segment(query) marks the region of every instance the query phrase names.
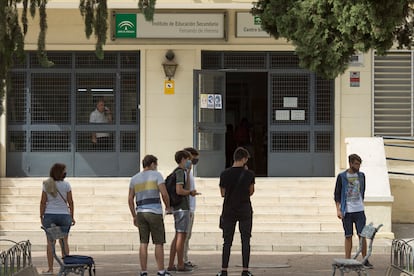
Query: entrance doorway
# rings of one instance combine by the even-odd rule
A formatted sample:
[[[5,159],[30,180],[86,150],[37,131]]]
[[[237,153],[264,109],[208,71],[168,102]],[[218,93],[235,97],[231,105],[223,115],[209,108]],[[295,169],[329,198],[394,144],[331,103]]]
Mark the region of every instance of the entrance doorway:
[[[266,52],[202,51],[202,70],[194,70],[194,134],[194,144],[199,150],[202,157],[197,167],[197,177],[217,177],[223,169],[232,164],[232,153],[237,145],[244,146],[249,150],[252,156],[248,164],[249,168],[255,171],[257,176],[278,177],[313,177],[334,176],[334,80],[327,80],[299,67],[299,60],[294,52]],[[240,129],[241,121],[247,127],[243,135]]]
[[[268,123],[267,106],[268,108],[267,76],[267,72],[226,72],[226,101],[225,110],[226,132],[226,167],[231,166],[232,162],[234,149],[238,146],[244,146],[249,152],[251,157],[248,163],[248,167],[254,171],[257,176],[267,176],[267,141]]]

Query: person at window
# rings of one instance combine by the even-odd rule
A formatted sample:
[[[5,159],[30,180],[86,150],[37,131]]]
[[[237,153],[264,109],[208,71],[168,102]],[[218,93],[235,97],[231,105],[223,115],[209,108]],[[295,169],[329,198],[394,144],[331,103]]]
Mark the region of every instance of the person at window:
[[[50,228],[53,224],[60,227],[62,232],[65,234],[62,250],[62,257],[69,254],[68,236],[71,226],[75,225],[74,212],[74,204],[72,195],[71,186],[68,182],[64,180],[66,176],[66,165],[57,163],[51,167],[50,171],[49,178],[43,182],[40,206],[40,217],[41,223],[44,228]],[[47,252],[48,270],[43,274],[53,274],[53,263],[52,242],[47,239]]]
[[[89,120],[90,123],[98,123],[96,124],[105,123],[111,123],[112,121],[112,114],[110,109],[106,106],[105,105],[104,99],[99,99],[96,105],[96,109],[92,112],[91,112]],[[108,147],[111,143],[110,138],[110,133],[105,133],[100,132],[96,133],[92,133],[92,143],[99,146],[104,146]]]
[[[224,198],[222,212],[219,226],[223,232],[222,265],[221,271],[216,276],[227,276],[229,261],[235,230],[236,223],[239,222],[239,229],[241,237],[242,249],[242,262],[243,270],[241,276],[252,276],[253,274],[249,271],[250,251],[250,243],[252,228],[252,223],[253,211],[250,198],[254,192],[255,177],[253,171],[247,169],[246,165],[250,156],[248,151],[242,147],[237,147],[233,156],[234,161],[232,167],[226,169],[221,173],[219,185],[221,196]]]

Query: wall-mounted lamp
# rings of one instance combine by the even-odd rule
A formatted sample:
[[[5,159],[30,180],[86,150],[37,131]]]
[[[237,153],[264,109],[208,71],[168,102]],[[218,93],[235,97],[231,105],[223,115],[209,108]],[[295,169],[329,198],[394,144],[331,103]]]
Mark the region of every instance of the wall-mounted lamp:
[[[165,74],[166,77],[170,80],[174,77],[176,70],[176,69],[178,65],[174,60],[175,55],[173,51],[172,50],[168,50],[165,55],[165,57],[167,60],[162,64]]]

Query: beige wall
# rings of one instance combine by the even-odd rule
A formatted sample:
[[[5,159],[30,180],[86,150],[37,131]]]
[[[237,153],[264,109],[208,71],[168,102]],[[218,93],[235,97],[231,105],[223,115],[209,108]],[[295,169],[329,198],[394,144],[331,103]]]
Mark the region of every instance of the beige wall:
[[[390,179],[391,192],[394,198],[394,202],[392,208],[392,223],[414,223],[414,206],[413,202],[414,186],[414,181],[413,177],[407,177],[391,176]]]
[[[363,59],[363,64],[360,66],[350,66],[344,73],[336,79],[335,86],[335,141],[336,149],[335,153],[336,161],[336,171],[338,172],[348,166],[346,149],[344,141],[348,137],[372,137],[372,92],[371,81],[372,83],[371,72],[372,54],[369,52],[364,54]],[[360,87],[350,87],[350,72],[355,71],[360,72]]]

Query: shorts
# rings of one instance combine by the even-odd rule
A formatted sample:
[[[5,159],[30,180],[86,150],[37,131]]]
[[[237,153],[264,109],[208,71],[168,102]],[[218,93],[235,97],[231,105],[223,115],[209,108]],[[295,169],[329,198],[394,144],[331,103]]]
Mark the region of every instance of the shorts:
[[[66,234],[68,234],[70,230],[72,222],[72,217],[68,214],[51,214],[45,213],[42,222],[43,227],[47,229],[48,228],[50,228],[52,224],[56,224],[55,225],[60,227],[62,232]]]
[[[174,221],[176,233],[177,232],[187,233],[190,220],[190,211],[188,210],[178,210],[173,212],[174,216]]]
[[[366,224],[366,217],[364,211],[360,211],[362,212],[358,212],[346,213],[344,218],[342,220],[343,226],[345,233],[345,237],[352,237],[353,235],[353,224],[355,224],[355,226],[358,236],[362,231],[363,229]]]
[[[138,212],[136,216],[137,216],[137,220],[140,238],[140,242],[145,244],[149,244],[149,237],[151,233],[151,235],[153,244],[163,244],[166,242],[165,233],[164,223],[162,214],[156,214],[148,212]]]

